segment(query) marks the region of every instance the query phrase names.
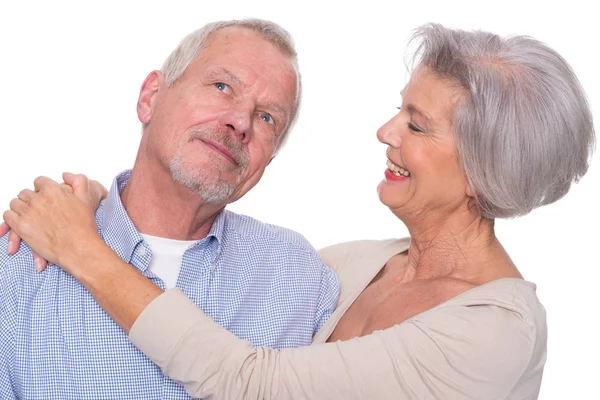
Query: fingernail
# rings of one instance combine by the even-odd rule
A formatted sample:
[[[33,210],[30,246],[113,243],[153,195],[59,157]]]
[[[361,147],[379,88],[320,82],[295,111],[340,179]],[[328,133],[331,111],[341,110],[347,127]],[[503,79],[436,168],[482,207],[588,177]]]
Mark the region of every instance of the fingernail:
[[[35,269],[37,272],[41,272],[42,271],[42,267],[41,262],[40,260],[36,258],[34,261]]]
[[[7,248],[7,252],[10,256],[12,254],[14,250],[13,251],[14,247],[14,243],[10,241],[9,240]]]

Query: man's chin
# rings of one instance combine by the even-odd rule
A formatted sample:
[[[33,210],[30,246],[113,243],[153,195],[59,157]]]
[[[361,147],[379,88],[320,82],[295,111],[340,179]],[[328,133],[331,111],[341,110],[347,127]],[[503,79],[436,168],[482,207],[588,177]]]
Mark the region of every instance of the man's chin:
[[[191,187],[187,186],[191,189],[201,198],[204,203],[212,204],[217,205],[221,204],[225,204],[231,196],[234,190],[230,185],[224,185],[196,184]]]

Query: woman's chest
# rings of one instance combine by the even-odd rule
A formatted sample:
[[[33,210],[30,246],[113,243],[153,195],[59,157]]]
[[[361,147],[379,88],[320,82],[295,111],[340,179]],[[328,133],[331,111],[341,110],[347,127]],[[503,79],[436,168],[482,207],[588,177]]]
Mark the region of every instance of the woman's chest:
[[[348,309],[341,318],[328,341],[346,340],[367,335],[379,330],[384,330],[401,323],[444,302],[465,289],[445,282],[412,282],[405,284],[396,284],[380,280],[369,285],[358,297]]]

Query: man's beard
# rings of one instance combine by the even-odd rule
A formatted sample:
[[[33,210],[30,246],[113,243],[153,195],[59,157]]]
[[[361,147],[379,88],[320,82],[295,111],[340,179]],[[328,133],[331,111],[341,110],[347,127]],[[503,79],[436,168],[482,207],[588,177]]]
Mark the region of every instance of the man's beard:
[[[203,202],[210,204],[219,204],[225,202],[233,193],[237,186],[238,182],[232,183],[225,180],[221,177],[221,173],[226,171],[232,168],[232,164],[224,160],[219,160],[215,159],[211,164],[215,166],[217,171],[213,168],[209,169],[200,169],[192,165],[187,161],[182,158],[180,150],[188,143],[194,140],[207,139],[220,144],[228,149],[237,165],[236,164],[233,168],[240,168],[240,176],[246,172],[249,162],[249,157],[244,149],[244,145],[235,139],[230,133],[220,134],[208,128],[200,128],[191,132],[187,142],[180,147],[175,153],[170,162],[170,170],[172,178],[177,182],[185,186],[199,195]]]

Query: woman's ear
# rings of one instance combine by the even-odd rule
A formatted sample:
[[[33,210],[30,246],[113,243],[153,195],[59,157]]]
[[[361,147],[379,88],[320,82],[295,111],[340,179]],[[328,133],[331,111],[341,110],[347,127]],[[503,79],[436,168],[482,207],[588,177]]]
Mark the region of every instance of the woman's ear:
[[[466,192],[467,196],[473,198],[475,197],[474,192],[471,187],[471,185],[467,184],[466,187]]]

